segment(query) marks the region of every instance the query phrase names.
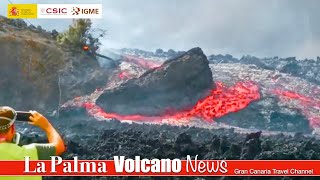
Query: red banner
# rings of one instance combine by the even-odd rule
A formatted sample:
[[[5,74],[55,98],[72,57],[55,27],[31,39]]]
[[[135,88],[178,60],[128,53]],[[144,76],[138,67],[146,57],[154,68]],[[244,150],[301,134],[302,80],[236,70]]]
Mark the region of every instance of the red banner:
[[[62,160],[61,158],[57,158],[52,161],[0,161],[0,176],[13,176],[20,175],[27,176],[31,175],[44,176],[320,176],[320,161],[302,160],[293,161],[289,160],[216,160],[168,160],[149,159],[133,160],[134,159],[126,160],[121,159],[115,160]]]

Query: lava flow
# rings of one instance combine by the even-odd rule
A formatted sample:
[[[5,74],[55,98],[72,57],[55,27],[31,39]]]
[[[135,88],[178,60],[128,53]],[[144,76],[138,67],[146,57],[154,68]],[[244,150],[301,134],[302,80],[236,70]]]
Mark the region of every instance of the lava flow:
[[[145,69],[151,69],[159,67],[162,64],[156,61],[150,60],[146,60],[143,58],[138,57],[130,55],[125,55],[123,60],[126,61],[133,63]]]
[[[130,72],[126,71],[123,71],[119,73],[118,76],[121,80],[130,79],[131,77],[131,76]]]
[[[212,89],[207,97],[198,101],[192,108],[181,111],[172,112],[171,111],[160,116],[147,116],[139,114],[126,115],[109,112],[105,112],[102,108],[95,104],[94,101],[104,90],[97,90],[89,96],[75,98],[74,101],[65,104],[65,107],[72,106],[84,107],[90,115],[100,119],[116,119],[121,121],[126,120],[141,122],[163,123],[164,122],[177,125],[182,124],[186,125],[195,118],[210,122],[227,114],[239,111],[247,107],[253,101],[260,99],[259,87],[254,83],[250,81],[239,82],[230,87],[225,86],[224,84],[220,82],[216,83],[216,87]],[[151,61],[138,57],[126,55],[123,60],[143,69],[145,71],[150,69],[159,67],[162,62]],[[123,80],[127,80],[137,76],[136,71],[132,71],[129,69],[124,68],[118,73],[110,84],[114,84],[116,82]],[[112,86],[111,85],[107,85],[106,87]]]
[[[210,95],[203,100],[200,100],[192,110],[188,112],[189,116],[197,116],[209,121],[213,119],[221,117],[229,113],[236,112],[245,108],[249,105],[252,101],[260,99],[259,87],[252,82],[238,82],[236,85],[228,88],[223,85],[223,83],[216,83],[217,88],[211,91]]]
[[[280,97],[282,101],[290,100],[294,100],[298,102],[299,104],[298,108],[296,109],[301,109],[302,113],[309,119],[310,126],[314,128],[319,128],[320,126],[320,118],[318,112],[319,114],[320,104],[320,100],[318,99],[313,98],[305,96],[296,92],[286,90],[276,89],[272,91],[272,92]],[[313,108],[315,112],[312,111]]]
[[[106,118],[112,118],[120,120],[143,121],[159,121],[167,119],[172,119],[178,121],[181,119],[190,119],[193,117],[197,117],[210,122],[214,119],[225,115],[229,113],[236,112],[248,106],[251,102],[260,98],[259,90],[258,86],[251,82],[238,82],[237,84],[231,87],[227,87],[221,83],[217,83],[216,89],[211,90],[209,96],[201,100],[191,109],[184,111],[176,112],[169,115],[165,114],[161,116],[146,116],[135,114],[137,115],[123,115],[114,113],[110,113],[106,112],[101,108],[93,103],[86,102],[81,105],[87,109],[90,115]]]

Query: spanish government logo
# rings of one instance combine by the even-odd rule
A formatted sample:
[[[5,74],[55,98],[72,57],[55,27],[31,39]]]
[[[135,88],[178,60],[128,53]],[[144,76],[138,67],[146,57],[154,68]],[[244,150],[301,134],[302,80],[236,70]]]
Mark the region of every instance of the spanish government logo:
[[[18,8],[14,6],[14,8],[13,6],[10,10],[9,8],[9,15],[12,16],[18,16],[19,14],[19,9]]]
[[[37,18],[37,4],[8,4],[8,12],[7,14],[8,18]]]

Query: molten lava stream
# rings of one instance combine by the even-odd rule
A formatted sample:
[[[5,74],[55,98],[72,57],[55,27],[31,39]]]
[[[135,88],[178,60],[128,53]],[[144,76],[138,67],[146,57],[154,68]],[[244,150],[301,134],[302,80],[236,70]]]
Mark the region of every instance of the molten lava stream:
[[[320,128],[320,120],[319,113],[317,115],[317,113],[313,113],[311,109],[314,109],[314,111],[318,111],[319,112],[320,107],[320,99],[317,99],[305,96],[296,92],[285,90],[279,89],[276,89],[272,90],[272,93],[277,95],[283,99],[281,100],[295,100],[299,102],[299,107],[298,105],[297,109],[300,109],[304,115],[308,118],[310,126],[313,128]]]
[[[197,117],[205,120],[211,123],[213,119],[221,117],[227,114],[232,112],[236,112],[247,107],[251,102],[259,99],[260,95],[258,86],[251,82],[239,82],[235,85],[228,88],[220,82],[216,84],[216,89],[211,90],[209,95],[205,99],[199,100],[196,104],[192,109],[184,111],[176,112],[172,114],[165,114],[161,116],[145,116],[137,114],[131,115],[123,115],[115,113],[110,113],[106,112],[100,107],[93,103],[83,103],[82,106],[86,108],[91,115],[106,118],[114,118],[120,120],[145,121],[161,121],[165,119],[175,119],[177,122],[180,119],[189,119],[189,120],[193,117]]]

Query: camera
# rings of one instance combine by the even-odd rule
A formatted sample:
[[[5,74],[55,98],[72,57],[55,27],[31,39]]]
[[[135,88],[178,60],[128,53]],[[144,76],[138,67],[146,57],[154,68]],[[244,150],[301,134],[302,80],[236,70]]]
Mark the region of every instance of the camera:
[[[31,120],[28,118],[33,115],[29,112],[27,111],[16,111],[17,114],[16,121],[26,122],[30,122]]]

